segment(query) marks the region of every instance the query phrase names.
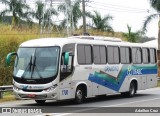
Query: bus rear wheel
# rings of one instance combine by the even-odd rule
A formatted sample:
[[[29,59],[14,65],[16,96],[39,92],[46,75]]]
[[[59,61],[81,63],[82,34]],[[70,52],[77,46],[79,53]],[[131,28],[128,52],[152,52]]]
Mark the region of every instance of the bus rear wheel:
[[[129,90],[130,91],[121,93],[122,95],[127,97],[131,97],[135,96],[137,89],[136,91],[136,86],[134,82],[131,82],[129,89]]]
[[[74,99],[75,103],[79,104],[82,103],[83,103],[83,102],[85,98],[85,94],[82,88],[80,87],[79,86],[76,90],[75,97],[75,101]]]
[[[40,104],[44,104],[46,100],[35,100],[36,103]]]

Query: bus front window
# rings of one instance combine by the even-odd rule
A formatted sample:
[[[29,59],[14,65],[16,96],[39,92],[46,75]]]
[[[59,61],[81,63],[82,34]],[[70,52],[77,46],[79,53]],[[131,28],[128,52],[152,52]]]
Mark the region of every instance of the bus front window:
[[[44,47],[40,48],[41,47],[37,48],[19,48],[18,52],[16,53],[18,54],[15,61],[14,70],[14,77],[24,79],[41,79],[54,78],[58,71],[56,70],[58,70],[59,52],[59,47]]]

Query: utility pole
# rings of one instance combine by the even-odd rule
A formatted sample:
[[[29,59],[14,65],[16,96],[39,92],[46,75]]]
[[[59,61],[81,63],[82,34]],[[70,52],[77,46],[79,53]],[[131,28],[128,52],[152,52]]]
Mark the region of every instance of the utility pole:
[[[85,6],[85,2],[86,1],[82,0],[82,4],[83,16],[83,34],[87,33],[86,32],[86,19]]]

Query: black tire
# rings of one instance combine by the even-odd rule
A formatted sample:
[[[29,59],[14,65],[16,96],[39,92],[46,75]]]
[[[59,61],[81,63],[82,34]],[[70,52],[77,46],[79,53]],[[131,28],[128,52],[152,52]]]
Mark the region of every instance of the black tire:
[[[40,104],[44,104],[46,100],[35,100],[36,103]]]
[[[128,92],[124,92],[120,94],[124,96],[127,97],[131,97],[135,96],[137,89],[136,91],[136,86],[134,82],[133,81],[130,85],[129,90]]]
[[[76,104],[84,103],[83,102],[85,98],[85,95],[84,90],[80,87],[79,86],[76,90],[75,96],[75,100],[74,100]]]

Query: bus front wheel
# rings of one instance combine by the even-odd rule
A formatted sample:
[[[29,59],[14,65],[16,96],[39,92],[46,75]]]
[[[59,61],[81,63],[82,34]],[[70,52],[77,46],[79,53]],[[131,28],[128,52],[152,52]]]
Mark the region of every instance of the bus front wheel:
[[[76,89],[75,98],[75,103],[79,104],[83,102],[85,98],[85,94],[82,88],[83,87],[79,87]]]
[[[44,104],[46,100],[35,100],[36,103],[40,104]]]

